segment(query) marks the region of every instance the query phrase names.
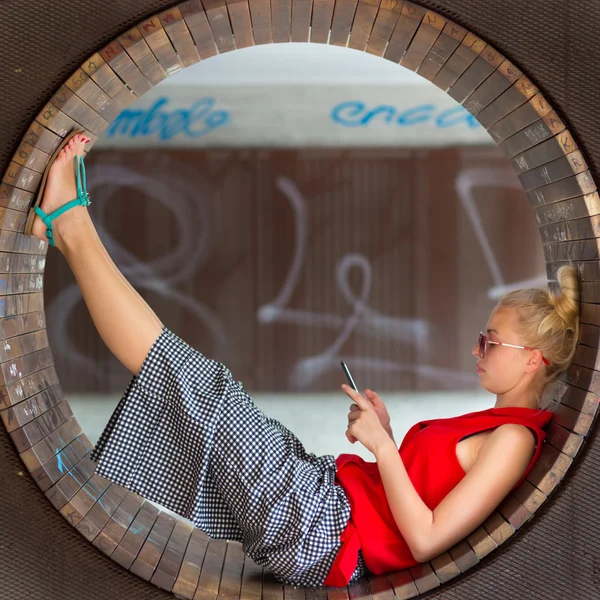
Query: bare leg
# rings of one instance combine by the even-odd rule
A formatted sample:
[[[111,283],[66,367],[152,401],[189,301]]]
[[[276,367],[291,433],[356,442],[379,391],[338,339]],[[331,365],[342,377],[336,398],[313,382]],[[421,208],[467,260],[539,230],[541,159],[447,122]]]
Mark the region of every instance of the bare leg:
[[[162,324],[158,317],[118,270],[99,238],[86,207],[76,206],[54,220],[54,240],[57,247],[64,255],[77,281],[93,321],[104,342],[120,362],[133,374],[137,374],[151,346],[162,331]],[[40,208],[49,214],[77,196],[74,159],[75,154],[82,155],[86,137],[76,135],[63,150],[51,168],[45,193]],[[45,240],[46,225],[37,216],[33,228],[33,234]]]

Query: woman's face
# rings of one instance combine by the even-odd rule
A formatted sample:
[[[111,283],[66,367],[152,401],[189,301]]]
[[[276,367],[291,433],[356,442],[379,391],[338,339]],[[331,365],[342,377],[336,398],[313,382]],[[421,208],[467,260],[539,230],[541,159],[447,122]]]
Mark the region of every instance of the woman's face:
[[[485,358],[479,358],[478,344],[473,347],[472,353],[477,359],[478,373],[482,387],[492,393],[498,395],[505,394],[520,386],[528,385],[532,380],[536,372],[543,364],[541,360],[541,352],[520,349],[488,343]],[[488,340],[518,345],[525,345],[518,335],[518,310],[512,307],[496,306],[490,315],[486,325]]]

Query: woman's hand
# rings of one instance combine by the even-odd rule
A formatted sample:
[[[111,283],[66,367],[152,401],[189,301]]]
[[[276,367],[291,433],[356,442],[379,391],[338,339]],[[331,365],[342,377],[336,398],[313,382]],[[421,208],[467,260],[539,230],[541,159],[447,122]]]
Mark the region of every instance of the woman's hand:
[[[378,396],[369,390],[366,393],[368,398],[365,398],[347,385],[342,385],[342,389],[354,402],[348,415],[348,427],[346,433],[347,438],[352,443],[358,440],[370,451],[374,454],[385,444],[393,440],[389,432],[389,416],[383,403]],[[376,411],[373,395],[378,402],[378,411]],[[387,422],[387,429],[383,426]]]
[[[377,415],[382,426],[393,440],[393,436],[390,424],[390,417],[384,402],[376,393],[369,389],[365,389],[365,393],[366,399],[371,403]],[[355,403],[350,406],[351,414],[348,415],[349,423],[352,412],[360,412],[359,406]],[[350,437],[346,434],[350,442],[353,443],[357,440]]]

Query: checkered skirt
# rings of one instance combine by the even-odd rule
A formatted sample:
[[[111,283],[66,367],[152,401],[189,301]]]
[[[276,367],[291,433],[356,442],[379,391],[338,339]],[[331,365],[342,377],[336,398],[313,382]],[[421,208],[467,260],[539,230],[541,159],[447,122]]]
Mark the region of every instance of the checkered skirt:
[[[138,375],[134,377],[108,423],[91,455],[97,473],[188,519],[211,537],[240,541],[246,552],[256,563],[269,569],[278,580],[293,585],[322,585],[341,546],[340,536],[350,517],[350,505],[342,487],[335,485],[336,464],[333,456],[308,454],[295,435],[279,422],[264,415],[223,364],[204,356],[164,327],[150,350]],[[351,581],[367,573],[361,555]]]

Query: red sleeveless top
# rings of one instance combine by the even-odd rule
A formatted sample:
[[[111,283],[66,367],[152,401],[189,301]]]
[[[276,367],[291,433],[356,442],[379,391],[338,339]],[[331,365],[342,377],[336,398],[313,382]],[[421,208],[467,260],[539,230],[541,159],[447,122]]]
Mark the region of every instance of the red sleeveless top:
[[[343,454],[336,459],[337,468],[336,482],[343,487],[351,505],[351,517],[341,537],[342,545],[324,584],[329,586],[340,587],[346,586],[357,564],[359,548],[369,571],[377,575],[414,566],[419,563],[413,557],[396,524],[386,498],[385,492],[376,462],[367,462],[357,455]],[[554,413],[521,407],[505,407],[488,409],[450,418],[421,421],[413,426],[406,434],[399,448],[399,453],[412,483],[419,495],[430,510],[434,509],[465,475],[456,455],[456,444],[464,437],[508,423],[524,424],[536,434],[537,440],[534,456],[523,476],[515,486],[520,485],[534,465],[542,449],[542,443],[547,434],[542,429],[551,419]]]

